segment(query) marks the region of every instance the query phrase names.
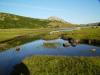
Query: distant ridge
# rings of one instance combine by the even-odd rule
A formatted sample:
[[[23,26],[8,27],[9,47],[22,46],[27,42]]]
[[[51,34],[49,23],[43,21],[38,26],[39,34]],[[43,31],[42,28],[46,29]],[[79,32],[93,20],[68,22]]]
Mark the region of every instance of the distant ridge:
[[[8,13],[0,13],[0,29],[11,28],[47,28],[48,27],[53,28],[57,28],[70,27],[74,27],[74,24],[69,23],[64,21],[64,20],[57,17],[50,17],[47,19],[40,19],[27,17],[16,15]]]
[[[85,25],[92,26],[100,26],[100,22],[96,22],[98,23],[91,23]]]
[[[79,25],[83,26],[81,25],[86,26],[100,26],[100,22],[95,22],[97,23],[94,23],[82,24]]]

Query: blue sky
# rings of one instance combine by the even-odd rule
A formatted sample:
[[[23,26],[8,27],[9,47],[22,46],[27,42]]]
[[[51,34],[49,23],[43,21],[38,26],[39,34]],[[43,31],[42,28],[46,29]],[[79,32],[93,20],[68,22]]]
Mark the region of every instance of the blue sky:
[[[0,12],[4,12],[11,13],[19,15],[32,17],[35,18],[47,18],[51,16],[57,16],[69,22],[78,24],[91,23],[96,22],[100,22],[100,0],[0,0]]]

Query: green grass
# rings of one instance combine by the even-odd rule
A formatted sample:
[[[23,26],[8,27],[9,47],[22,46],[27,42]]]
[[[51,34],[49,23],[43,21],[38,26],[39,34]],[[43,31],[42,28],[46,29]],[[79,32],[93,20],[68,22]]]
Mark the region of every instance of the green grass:
[[[16,37],[17,36],[28,35],[32,34],[30,35],[37,35],[46,34],[55,29],[47,28],[39,28],[37,29],[0,29],[0,41],[2,41]]]
[[[69,37],[77,39],[93,39],[100,40],[100,28],[83,28],[83,29],[69,32],[64,33],[63,37],[65,38]]]
[[[100,75],[100,57],[72,57],[56,56],[31,56],[33,57],[26,58],[23,62],[29,70],[30,74],[31,75]]]

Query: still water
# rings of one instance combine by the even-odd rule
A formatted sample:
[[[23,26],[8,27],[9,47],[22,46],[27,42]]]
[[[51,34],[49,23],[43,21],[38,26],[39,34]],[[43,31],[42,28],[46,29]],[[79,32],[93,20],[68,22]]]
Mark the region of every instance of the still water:
[[[19,64],[17,63],[21,63],[22,60],[26,57],[34,55],[47,55],[51,56],[49,55],[54,56],[100,56],[100,47],[93,46],[85,44],[79,44],[76,46],[75,47],[71,46],[67,47],[63,47],[63,43],[66,43],[64,42],[68,43],[69,42],[61,39],[55,39],[57,40],[52,40],[48,41],[44,40],[38,40],[25,44],[20,46],[20,51],[16,51],[16,48],[12,48],[3,52],[0,53],[0,75],[9,75],[9,74],[12,70],[14,65]],[[55,48],[51,47],[52,48],[45,47],[42,45],[46,42],[47,43],[60,43],[58,44],[60,45]],[[90,51],[93,49],[97,50],[94,52]]]

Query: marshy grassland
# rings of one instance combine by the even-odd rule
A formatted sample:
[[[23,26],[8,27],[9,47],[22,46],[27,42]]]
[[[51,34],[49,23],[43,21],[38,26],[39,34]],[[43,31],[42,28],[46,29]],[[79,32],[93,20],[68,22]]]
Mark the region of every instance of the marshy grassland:
[[[66,56],[44,56],[40,55],[42,56],[32,56],[27,58],[22,61],[28,69],[30,73],[30,75],[100,75],[100,59],[99,55],[98,57],[80,57],[76,56],[72,57]],[[5,44],[7,45],[3,47],[6,48],[8,48],[23,44],[28,42],[31,41],[42,38],[43,39],[51,40],[54,39],[58,38],[63,36],[65,38],[72,37],[70,38],[81,39],[93,39],[100,40],[100,28],[81,28],[83,29],[67,32],[66,31],[52,34],[48,34],[52,31],[56,29],[50,29],[46,28],[48,29],[1,29],[0,32],[0,42],[5,41],[3,44]],[[55,48],[56,44],[51,44],[53,45],[45,43],[44,45],[49,47],[54,46]],[[6,41],[4,40],[9,40],[10,38],[11,40],[6,42]]]
[[[27,58],[22,62],[27,66],[28,70],[29,68],[30,74],[31,75],[100,75],[100,57],[76,57],[60,56],[32,56]]]
[[[0,29],[0,42],[5,40],[13,38],[17,36],[29,35],[29,34],[33,35],[37,35],[46,34],[41,38],[48,40],[56,39],[63,36],[65,38],[71,37],[77,39],[93,39],[100,40],[100,33],[99,35],[100,31],[100,28],[83,28],[79,30],[69,31],[68,32],[66,31],[57,33],[49,34],[51,30],[52,31],[57,29],[52,28],[54,29],[50,28],[41,28],[39,29]]]

